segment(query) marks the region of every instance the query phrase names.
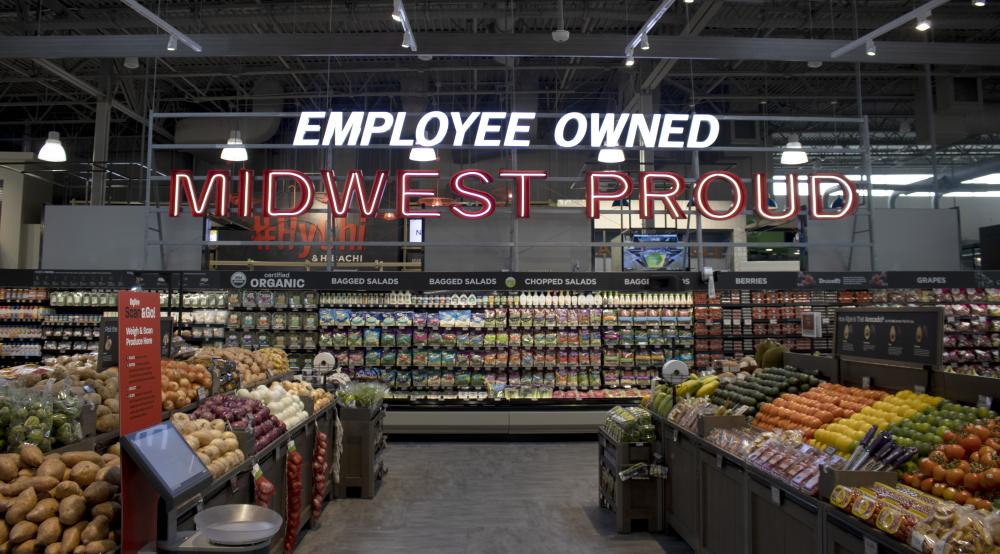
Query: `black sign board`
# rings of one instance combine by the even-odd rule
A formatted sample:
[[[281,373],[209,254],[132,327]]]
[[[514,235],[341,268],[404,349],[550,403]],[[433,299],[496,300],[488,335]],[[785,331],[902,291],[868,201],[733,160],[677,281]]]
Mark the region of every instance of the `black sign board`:
[[[947,271],[941,272],[924,272],[894,271],[888,273],[889,284],[894,288],[919,288],[923,289],[934,288],[977,288],[976,274],[972,272]]]
[[[403,290],[428,291],[444,290],[471,291],[536,290],[574,290],[587,291],[610,290],[628,292],[665,292],[690,290],[699,286],[698,276],[694,273],[488,273],[400,272],[323,272],[319,271],[301,272],[277,271],[217,271],[184,274],[183,290],[226,289],[265,290],[273,289],[290,290],[388,291]]]
[[[99,330],[98,355],[97,361],[100,369],[118,365],[118,317],[102,317]],[[170,358],[170,344],[172,333],[172,318],[162,316],[160,324],[160,331],[161,357]]]
[[[128,271],[75,271],[53,270],[40,270],[34,272],[33,286],[61,289],[127,289],[132,287],[138,282],[135,273]]]
[[[717,286],[720,290],[790,290],[795,289],[818,290],[841,290],[883,288],[887,286],[886,274],[881,272],[719,272]]]
[[[897,364],[936,368],[941,365],[942,358],[943,310],[939,308],[846,308],[836,310],[835,354],[848,358],[856,358]]]

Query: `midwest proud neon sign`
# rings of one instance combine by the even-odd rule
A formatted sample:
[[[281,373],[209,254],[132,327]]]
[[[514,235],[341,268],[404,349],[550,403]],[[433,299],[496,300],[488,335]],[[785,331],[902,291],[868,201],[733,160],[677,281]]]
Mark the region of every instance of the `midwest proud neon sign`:
[[[432,111],[420,115],[403,112],[310,112],[301,112],[292,144],[296,146],[337,146],[348,147],[369,146],[374,139],[388,139],[389,146],[402,147],[414,146],[433,147],[442,144],[488,148],[515,148],[532,146],[530,136],[537,114],[530,112],[474,112],[468,113]],[[720,126],[716,116],[701,114],[630,114],[570,112],[559,117],[554,127],[552,139],[558,148],[593,147],[637,147],[664,149],[699,149],[711,146],[718,139]],[[412,134],[406,132],[407,125],[416,122]]]
[[[695,210],[708,219],[726,220],[743,214],[749,201],[758,217],[773,221],[782,221],[797,216],[801,209],[796,175],[788,174],[788,201],[782,210],[768,207],[767,176],[756,172],[752,178],[752,201],[739,177],[727,171],[713,171],[704,174],[694,183],[691,198]],[[687,218],[681,203],[686,186],[683,177],[673,172],[641,172],[636,182],[626,172],[594,171],[586,174],[586,215],[592,219],[600,218],[602,203],[631,198],[637,190],[640,218],[652,219],[658,206],[677,219]],[[178,218],[186,201],[193,216],[205,215],[251,217],[253,211],[255,177],[251,170],[241,169],[233,191],[230,171],[210,170],[197,192],[191,171],[176,170],[171,173],[169,215]],[[361,170],[352,170],[340,184],[333,170],[320,171],[320,182],[332,217],[344,217],[354,206],[362,217],[376,217],[388,186],[388,171],[376,171],[370,185]],[[318,186],[304,173],[289,169],[267,169],[262,174],[261,211],[267,217],[291,217],[303,214],[312,208]],[[808,213],[813,220],[840,220],[854,212],[858,204],[858,194],[854,183],[839,173],[815,173],[808,176]],[[494,182],[494,176],[481,169],[462,169],[452,175],[447,183],[459,202],[446,208],[455,216],[467,220],[487,219],[495,210],[498,202],[491,194],[477,187]],[[400,170],[395,177],[395,216],[409,219],[439,218],[443,212],[420,206],[420,200],[437,196],[434,189],[418,188],[417,181],[440,179],[439,170]],[[499,170],[497,178],[511,181],[511,198],[516,218],[528,218],[530,214],[530,189],[533,183],[547,178],[548,172],[537,170]],[[838,209],[826,209],[823,202],[823,188],[831,185],[840,189],[844,201]],[[292,206],[279,206],[277,191],[278,184],[296,188]],[[709,190],[728,190],[728,205],[724,209],[709,200]]]

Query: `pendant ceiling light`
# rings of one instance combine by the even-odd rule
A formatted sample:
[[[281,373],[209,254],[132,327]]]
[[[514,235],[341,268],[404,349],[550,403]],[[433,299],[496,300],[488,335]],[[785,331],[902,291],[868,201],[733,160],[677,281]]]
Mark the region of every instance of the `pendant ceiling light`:
[[[60,140],[58,132],[53,131],[48,133],[48,137],[45,143],[38,152],[38,159],[43,161],[54,162],[65,162],[67,158],[65,150]]]
[[[437,160],[436,152],[434,148],[424,147],[412,147],[409,154],[409,160],[417,162],[432,162]]]
[[[598,161],[602,163],[612,164],[615,163],[621,163],[625,161],[625,155],[623,150],[619,148],[602,148],[598,154]]]
[[[239,130],[233,130],[227,142],[228,146],[222,149],[220,156],[222,160],[238,162],[248,160],[248,154],[246,149],[243,144]]]
[[[808,157],[806,153],[802,148],[802,145],[799,141],[798,135],[792,134],[781,155],[780,162],[783,165],[801,165],[808,162]]]

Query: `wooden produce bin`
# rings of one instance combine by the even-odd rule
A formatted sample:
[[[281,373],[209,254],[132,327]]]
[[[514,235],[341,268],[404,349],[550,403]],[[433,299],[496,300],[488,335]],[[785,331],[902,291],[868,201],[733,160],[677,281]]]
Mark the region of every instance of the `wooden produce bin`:
[[[605,504],[610,506],[616,516],[616,526],[619,533],[631,533],[637,521],[644,526],[644,530],[653,532],[661,530],[657,505],[657,479],[648,478],[623,481],[618,477],[618,473],[636,463],[652,463],[653,443],[620,443],[611,438],[602,428],[598,433],[599,451],[599,467],[605,468],[613,477],[613,487],[612,498],[604,498]]]
[[[750,552],[764,554],[795,554],[803,552],[822,552],[822,523],[815,500],[783,489],[774,490],[771,480],[758,476],[752,476],[748,479],[749,501],[748,538]]]
[[[377,490],[377,485],[385,471],[382,461],[382,456],[385,445],[383,427],[386,410],[384,405],[374,412],[366,408],[357,408],[339,407],[340,415],[343,431],[343,449],[340,468],[341,473],[340,480],[335,487],[335,495],[339,498],[345,498],[352,494],[368,499],[373,498]]]
[[[746,543],[747,531],[745,473],[739,464],[734,463],[721,453],[714,453],[703,450],[698,454],[700,495],[700,516],[702,524],[699,533],[699,544],[701,552],[716,554],[743,554]]]
[[[661,495],[663,523],[671,529],[690,545],[699,545],[701,521],[700,475],[698,438],[665,422],[661,439],[664,449],[664,462],[669,469],[668,478],[663,482]]]

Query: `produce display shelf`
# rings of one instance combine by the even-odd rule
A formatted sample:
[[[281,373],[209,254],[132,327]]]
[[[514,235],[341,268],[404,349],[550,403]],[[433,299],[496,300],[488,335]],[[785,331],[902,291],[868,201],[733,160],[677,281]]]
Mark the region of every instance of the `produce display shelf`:
[[[668,493],[660,492],[662,523],[670,524],[695,551],[710,551],[704,542],[715,536],[717,529],[705,525],[733,525],[732,529],[747,535],[738,537],[736,543],[756,545],[753,535],[766,531],[754,527],[755,517],[770,519],[771,532],[791,527],[810,530],[805,538],[811,550],[819,552],[847,552],[861,554],[869,552],[863,544],[869,541],[878,545],[878,551],[906,554],[919,554],[911,547],[822,501],[771,475],[731,453],[708,442],[695,433],[653,413],[653,418],[658,428],[658,443],[670,469],[670,480],[657,482],[661,488],[678,487],[680,482],[693,486],[699,495],[737,494],[745,498],[739,522],[711,520],[706,504],[712,498],[701,498],[678,508],[695,511],[684,516],[673,512]],[[674,467],[672,454],[682,444],[696,451],[698,466],[687,465]],[[720,481],[706,482],[706,471],[730,472],[730,468],[744,477],[728,480],[731,489],[724,492],[718,488]],[[859,546],[847,546],[831,537],[830,526],[845,528],[854,543],[861,542]],[[799,543],[798,550],[791,544],[773,544],[775,553],[803,551]],[[696,519],[696,529],[680,527],[685,517]],[[695,470],[693,474],[680,473],[681,468]],[[785,522],[779,518],[791,517],[790,512],[799,514]],[[759,505],[750,499],[754,494],[759,500]],[[729,550],[710,550],[722,554]],[[733,554],[743,550],[732,550]],[[803,528],[803,521],[809,524]]]
[[[546,410],[563,411],[592,410],[596,408],[609,409],[617,405],[638,405],[640,398],[560,399],[542,399],[488,400],[479,401],[463,400],[429,400],[415,401],[391,399],[387,398],[384,402],[394,410],[417,411],[432,408],[468,410],[494,410],[498,408],[518,411],[532,411],[542,409]]]
[[[921,551],[899,541],[885,533],[875,531],[869,526],[852,516],[844,513],[831,505],[824,506],[827,520],[850,531],[857,536],[873,541],[878,544],[879,551],[884,548],[890,551],[905,554],[923,554]]]

